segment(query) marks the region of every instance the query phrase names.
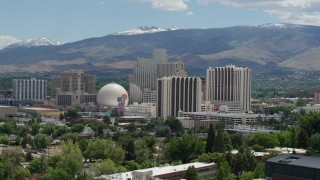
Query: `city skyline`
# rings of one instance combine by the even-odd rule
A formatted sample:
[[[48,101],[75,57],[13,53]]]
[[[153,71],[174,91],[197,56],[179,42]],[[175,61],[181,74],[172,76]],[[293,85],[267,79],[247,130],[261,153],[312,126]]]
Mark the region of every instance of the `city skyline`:
[[[181,29],[206,28],[214,28],[244,25],[253,25],[271,23],[289,23],[319,25],[319,20],[320,16],[316,9],[320,6],[320,2],[307,0],[297,1],[284,0],[278,1],[260,1],[254,0],[246,1],[230,0],[226,1],[218,0],[119,0],[93,0],[47,1],[32,0],[19,2],[16,0],[11,1],[0,1],[0,22],[2,22],[2,27],[0,31],[0,40],[9,36],[21,40],[29,39],[39,37],[45,37],[63,42],[71,42],[93,37],[98,37],[142,26],[155,26],[165,28],[175,26]]]

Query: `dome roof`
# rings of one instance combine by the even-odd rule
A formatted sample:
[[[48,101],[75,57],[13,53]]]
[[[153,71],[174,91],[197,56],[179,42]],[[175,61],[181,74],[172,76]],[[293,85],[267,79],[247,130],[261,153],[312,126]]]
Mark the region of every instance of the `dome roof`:
[[[127,91],[120,85],[115,83],[111,83],[102,87],[99,91],[97,97],[97,101],[99,105],[106,106],[118,106],[118,101],[123,100],[125,101],[125,104],[123,105],[127,106],[128,104],[128,96]]]

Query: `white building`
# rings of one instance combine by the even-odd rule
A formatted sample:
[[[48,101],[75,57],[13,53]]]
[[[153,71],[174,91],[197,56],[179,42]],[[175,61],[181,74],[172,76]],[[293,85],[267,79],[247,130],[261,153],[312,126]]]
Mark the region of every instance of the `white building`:
[[[302,109],[305,109],[306,113],[307,114],[312,113],[316,113],[320,112],[320,104],[316,104],[312,105],[311,104],[307,104],[304,108],[303,106]]]
[[[147,119],[156,118],[156,104],[154,103],[143,103],[139,104],[136,102],[135,102],[132,104],[127,106],[127,108],[125,112],[125,116],[143,116]]]
[[[247,68],[236,67],[233,65],[229,65],[225,67],[218,67],[214,68],[210,67],[207,71],[206,86],[206,96],[207,100],[212,102],[216,106],[226,105],[229,107],[239,107],[244,111],[251,111],[251,78],[252,74],[251,69]]]
[[[157,79],[157,116],[165,119],[169,116],[177,117],[180,110],[188,112],[195,112],[200,111],[201,107],[202,97],[201,85],[201,81],[199,77],[165,77]]]
[[[36,78],[33,78],[29,79],[14,79],[13,82],[13,98],[16,100],[45,100],[47,95],[47,80],[37,80]]]
[[[272,119],[279,120],[280,120],[281,116],[276,114],[272,115],[257,114],[249,113],[230,113],[210,112],[184,112],[180,111],[178,117],[182,123],[183,124],[188,125],[184,128],[192,128],[203,125],[208,125],[208,126],[215,121],[218,122],[223,121],[235,123],[254,123],[260,121],[268,121]]]
[[[211,179],[210,180],[214,179],[215,175],[217,171],[217,165],[214,163],[209,163],[193,162],[195,163],[191,163],[173,166],[157,167],[151,168],[132,171],[128,172],[109,175],[103,175],[100,177],[110,180],[150,180],[171,179],[183,179],[185,173],[190,166],[194,166],[197,171],[198,171],[198,175],[201,180]]]

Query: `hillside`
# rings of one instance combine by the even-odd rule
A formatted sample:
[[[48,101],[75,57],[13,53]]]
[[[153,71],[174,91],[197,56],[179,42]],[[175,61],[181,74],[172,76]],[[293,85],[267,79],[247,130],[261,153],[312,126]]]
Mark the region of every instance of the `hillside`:
[[[262,70],[268,67],[271,62],[273,68],[288,68],[310,70],[320,70],[320,66],[318,65],[320,42],[320,27],[316,26],[308,26],[284,24],[281,26],[274,25],[252,26],[239,26],[226,28],[198,29],[177,30],[135,35],[109,35],[102,37],[88,39],[56,46],[49,46],[27,47],[7,48],[0,50],[0,71],[3,71],[3,65],[17,67],[15,71],[19,71],[19,67],[37,66],[42,67],[44,71],[52,71],[64,69],[66,65],[70,68],[87,68],[89,63],[91,69],[100,69],[103,65],[107,68],[130,68],[134,66],[137,57],[151,57],[153,48],[163,48],[167,49],[169,55],[172,60],[181,60],[185,62],[187,68],[198,68],[203,69],[209,66],[225,65],[230,63],[242,66],[248,66],[254,69]]]

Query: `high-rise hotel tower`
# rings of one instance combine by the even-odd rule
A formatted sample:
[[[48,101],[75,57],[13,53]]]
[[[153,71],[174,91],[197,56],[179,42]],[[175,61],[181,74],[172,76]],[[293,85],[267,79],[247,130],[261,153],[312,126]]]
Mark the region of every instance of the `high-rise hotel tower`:
[[[129,76],[129,95],[131,103],[136,102],[140,103],[144,101],[145,97],[151,97],[155,94],[156,88],[156,83],[157,79],[167,76],[186,76],[186,73],[184,69],[184,65],[182,62],[178,62],[168,63],[168,56],[165,49],[155,49],[153,52],[154,55],[152,59],[142,58],[138,58],[137,67],[134,67],[133,71],[133,75]],[[152,102],[157,101],[154,99],[147,102]]]
[[[178,113],[180,110],[186,112],[195,112],[200,111],[201,107],[202,98],[201,83],[201,79],[197,77],[179,77],[173,76],[175,77],[162,77],[157,80],[157,116],[165,119],[169,116],[178,116]]]
[[[35,78],[30,78],[32,79],[14,79],[13,82],[13,98],[16,100],[45,100],[47,95],[47,80],[39,80]]]
[[[217,108],[222,105],[226,105],[230,107],[239,107],[243,111],[251,111],[251,81],[252,73],[251,69],[247,68],[236,67],[233,65],[229,65],[225,67],[221,67],[211,68],[207,69],[206,86],[206,96],[207,100],[212,102]]]

